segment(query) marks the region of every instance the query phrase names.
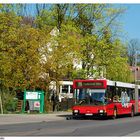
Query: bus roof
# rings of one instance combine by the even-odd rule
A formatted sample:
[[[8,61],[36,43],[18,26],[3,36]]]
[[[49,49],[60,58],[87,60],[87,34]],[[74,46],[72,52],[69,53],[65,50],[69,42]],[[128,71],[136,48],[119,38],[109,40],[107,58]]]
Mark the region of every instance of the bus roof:
[[[120,82],[116,82],[116,86],[119,87],[134,88],[135,88],[135,84],[128,83]]]
[[[107,85],[114,86],[115,86],[115,83],[117,87],[122,87],[131,88],[135,88],[135,84],[128,83],[116,81],[107,80]],[[140,87],[140,86],[139,85],[139,87]]]

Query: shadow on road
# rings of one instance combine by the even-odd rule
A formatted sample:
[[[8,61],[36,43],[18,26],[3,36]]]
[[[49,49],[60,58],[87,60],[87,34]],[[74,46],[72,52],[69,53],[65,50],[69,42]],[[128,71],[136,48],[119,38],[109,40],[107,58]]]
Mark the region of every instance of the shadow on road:
[[[76,116],[76,117],[70,114],[68,115],[57,115],[57,117],[62,117],[67,119],[65,120],[113,120],[112,117],[98,116]],[[128,115],[121,115],[116,118],[117,119],[128,118],[132,118]],[[140,116],[140,114],[138,114],[133,117],[137,117]]]
[[[111,118],[107,117],[102,117],[88,116],[81,116],[83,117],[79,116],[76,116],[76,117],[72,115],[57,115],[57,117],[62,117],[67,119],[65,120],[108,120]]]

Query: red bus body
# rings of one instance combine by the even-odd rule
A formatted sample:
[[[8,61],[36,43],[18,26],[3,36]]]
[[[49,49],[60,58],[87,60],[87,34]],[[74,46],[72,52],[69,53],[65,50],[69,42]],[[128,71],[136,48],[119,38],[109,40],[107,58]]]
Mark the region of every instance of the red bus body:
[[[73,87],[75,91],[78,90],[85,89],[85,90],[89,88],[92,91],[97,90],[97,91],[101,89],[109,96],[111,95],[112,98],[108,99],[108,100],[105,104],[101,105],[83,104],[76,104],[72,107],[73,115],[78,116],[76,115],[93,116],[114,116],[114,112],[117,114],[115,114],[116,116],[120,115],[129,114],[132,116],[136,113],[139,113],[140,111],[140,101],[138,101],[138,111],[136,111],[135,100],[132,96],[134,96],[135,85],[126,83],[112,81],[102,80],[74,80],[73,83]],[[123,96],[120,99],[120,101],[116,101],[112,100],[114,99],[113,95],[116,96],[120,95],[119,94],[123,95],[124,93],[123,90],[129,92],[129,93],[127,96],[128,100],[129,99],[127,103],[124,104],[124,101],[122,100]],[[108,88],[112,88],[113,89],[112,91],[114,92],[110,93],[108,92]],[[96,93],[96,96],[98,96],[98,93]],[[118,91],[120,90],[121,92]],[[78,93],[73,93],[76,94]],[[131,92],[132,90],[132,94]],[[77,98],[76,100],[78,100]],[[80,95],[80,92],[79,93]],[[114,93],[115,92],[117,93]],[[94,97],[94,94],[93,95]],[[116,95],[117,94],[119,95]]]

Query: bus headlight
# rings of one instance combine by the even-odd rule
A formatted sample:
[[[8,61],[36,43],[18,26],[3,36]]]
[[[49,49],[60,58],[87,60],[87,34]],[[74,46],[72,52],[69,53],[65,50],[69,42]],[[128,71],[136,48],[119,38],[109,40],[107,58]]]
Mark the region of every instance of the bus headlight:
[[[99,113],[104,113],[104,110],[99,110]]]
[[[74,110],[74,113],[78,113],[78,110]]]

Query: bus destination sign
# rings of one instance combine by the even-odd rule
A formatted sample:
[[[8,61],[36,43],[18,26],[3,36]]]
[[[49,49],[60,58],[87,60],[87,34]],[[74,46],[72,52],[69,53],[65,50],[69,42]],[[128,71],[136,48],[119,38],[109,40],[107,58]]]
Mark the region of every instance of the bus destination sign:
[[[94,87],[99,86],[103,86],[103,82],[77,82],[76,85],[78,87],[92,87],[93,86]]]

